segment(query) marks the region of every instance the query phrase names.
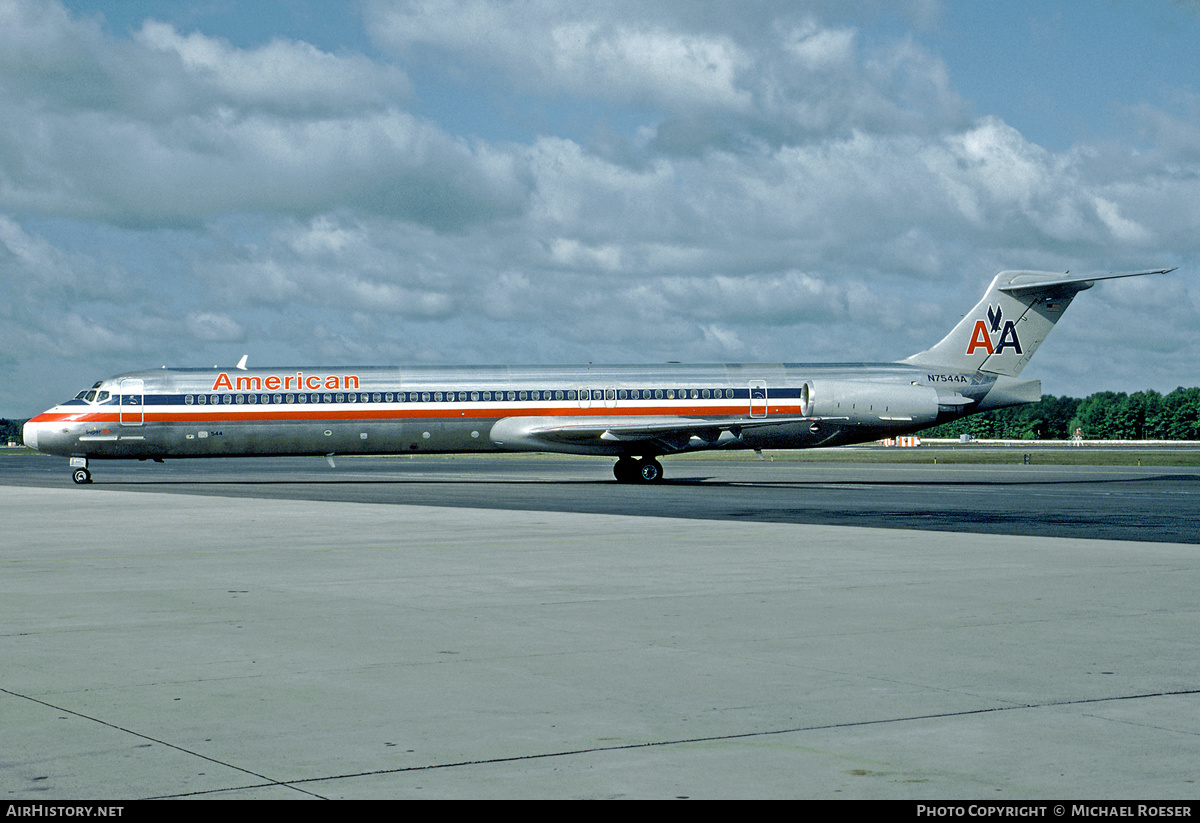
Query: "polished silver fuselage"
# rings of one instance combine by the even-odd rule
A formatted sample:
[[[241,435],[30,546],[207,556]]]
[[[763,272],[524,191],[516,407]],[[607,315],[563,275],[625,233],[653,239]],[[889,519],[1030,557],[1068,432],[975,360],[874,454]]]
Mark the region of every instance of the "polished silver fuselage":
[[[298,369],[166,369],[127,373],[98,382],[93,389],[30,420],[25,429],[26,444],[45,452],[89,459],[152,459],[178,457],[536,451],[608,455],[665,454],[706,449],[789,449],[850,444],[912,432],[968,413],[1038,399],[1040,386],[1030,381],[885,363],[881,364],[748,364],[574,367],[381,367]]]

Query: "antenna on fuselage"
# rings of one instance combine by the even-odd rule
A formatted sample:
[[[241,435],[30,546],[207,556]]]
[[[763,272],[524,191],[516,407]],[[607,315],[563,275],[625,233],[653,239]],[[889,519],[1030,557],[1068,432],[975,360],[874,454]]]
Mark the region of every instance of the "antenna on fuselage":
[[[236,366],[237,370],[246,370],[246,365],[248,357],[248,354],[244,354],[238,362]]]

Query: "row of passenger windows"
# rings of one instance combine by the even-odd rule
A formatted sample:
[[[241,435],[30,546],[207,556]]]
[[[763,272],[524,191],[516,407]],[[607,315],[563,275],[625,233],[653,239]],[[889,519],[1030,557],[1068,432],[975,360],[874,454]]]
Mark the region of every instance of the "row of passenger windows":
[[[188,405],[227,404],[339,403],[382,402],[426,402],[575,401],[579,400],[597,402],[621,400],[694,399],[733,399],[736,395],[733,389],[609,389],[586,390],[418,392],[259,394],[212,394],[184,395],[184,403]]]

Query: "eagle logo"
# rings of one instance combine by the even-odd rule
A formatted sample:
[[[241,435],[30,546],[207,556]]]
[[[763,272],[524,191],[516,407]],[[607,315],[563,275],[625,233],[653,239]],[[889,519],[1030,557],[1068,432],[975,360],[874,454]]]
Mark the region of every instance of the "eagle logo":
[[[987,313],[988,320],[990,324],[990,329],[993,333],[999,331],[1003,313],[1000,305],[995,306],[994,309],[989,305]]]

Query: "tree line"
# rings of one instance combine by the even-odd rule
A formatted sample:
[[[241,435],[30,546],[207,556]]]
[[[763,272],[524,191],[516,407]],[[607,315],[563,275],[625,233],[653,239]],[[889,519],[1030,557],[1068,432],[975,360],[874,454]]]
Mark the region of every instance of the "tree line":
[[[1149,389],[1131,394],[1107,391],[1094,393],[1083,399],[1046,395],[1040,402],[988,412],[924,430],[920,434],[926,437],[958,437],[966,433],[976,438],[1066,440],[1078,432],[1083,439],[1118,440],[1200,440],[1200,388],[1179,388],[1165,395]]]
[[[1083,399],[1045,395],[1040,402],[988,412],[924,430],[920,434],[926,437],[958,438],[965,433],[976,438],[1067,440],[1077,431],[1085,439],[1126,440],[1200,440],[1200,388],[1180,387],[1166,395],[1150,390],[1130,394],[1106,391],[1095,393]],[[0,419],[0,444],[13,440],[20,443],[23,420]]]
[[[18,443],[22,441],[21,430],[25,420],[12,420],[0,418],[0,446],[2,446],[10,441],[14,441]]]

